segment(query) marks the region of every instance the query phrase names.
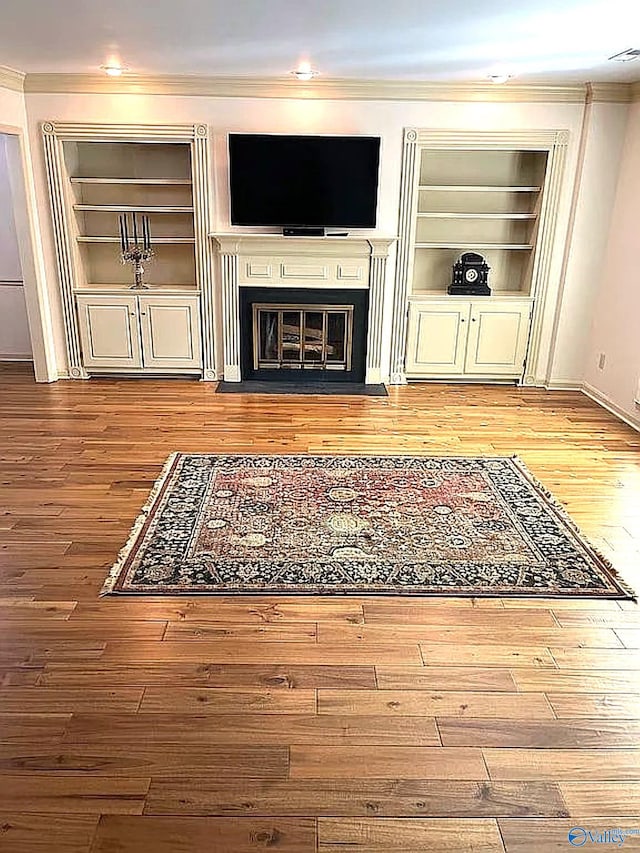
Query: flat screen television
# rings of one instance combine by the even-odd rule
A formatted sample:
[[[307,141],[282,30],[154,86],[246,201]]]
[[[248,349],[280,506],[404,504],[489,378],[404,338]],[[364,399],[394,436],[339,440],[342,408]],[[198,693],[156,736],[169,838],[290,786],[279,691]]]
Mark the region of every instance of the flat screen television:
[[[235,225],[327,228],[373,228],[376,224],[377,195],[380,141],[378,137],[354,136],[316,136],[261,134],[229,134],[231,223]]]

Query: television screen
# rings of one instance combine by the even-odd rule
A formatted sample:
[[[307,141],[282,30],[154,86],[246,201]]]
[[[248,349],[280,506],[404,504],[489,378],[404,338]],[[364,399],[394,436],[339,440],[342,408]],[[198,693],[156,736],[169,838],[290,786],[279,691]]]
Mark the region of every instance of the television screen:
[[[377,192],[380,139],[376,137],[332,136],[297,136],[261,134],[229,134],[231,224],[250,226],[276,226],[366,228],[376,227]]]

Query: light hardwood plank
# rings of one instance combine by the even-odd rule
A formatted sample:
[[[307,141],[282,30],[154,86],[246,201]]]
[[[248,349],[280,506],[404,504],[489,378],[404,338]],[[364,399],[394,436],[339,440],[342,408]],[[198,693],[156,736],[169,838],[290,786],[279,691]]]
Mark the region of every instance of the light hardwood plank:
[[[518,628],[489,626],[480,631],[473,627],[408,624],[393,625],[373,624],[357,625],[326,623],[318,624],[318,642],[331,644],[364,642],[368,643],[413,642],[430,645],[441,644],[447,649],[452,646],[489,645],[505,646],[520,645],[542,647],[550,646],[608,648],[622,648],[622,642],[612,628],[561,628],[557,625],[550,627],[532,627],[523,626]]]
[[[557,784],[544,782],[486,782],[409,779],[296,779],[264,782],[248,780],[218,780],[207,777],[152,780],[145,810],[146,814],[172,814],[244,816],[278,814],[289,816],[321,815],[334,816],[460,817],[531,816],[537,815],[564,816],[567,812]]]
[[[582,693],[578,694],[550,693],[546,696],[557,718],[577,718],[582,717],[598,719],[640,719],[640,694],[594,694]]]
[[[372,689],[376,687],[375,667],[349,666],[283,665],[191,664],[162,662],[148,663],[136,661],[128,663],[112,664],[107,662],[94,666],[51,663],[47,665],[39,677],[41,685],[61,687],[99,687],[107,681],[110,685],[147,686],[158,685],[190,687],[204,687],[250,689],[310,689],[323,688]]]
[[[547,648],[512,645],[458,645],[430,644],[420,643],[420,649],[426,666],[445,666],[454,661],[458,665],[487,667],[496,666],[518,667],[520,666],[550,668],[557,668],[556,662]]]
[[[328,666],[366,665],[383,664],[422,664],[418,645],[370,645],[353,647],[317,645],[314,638],[307,643],[291,642],[264,642],[254,643],[225,640],[192,640],[188,643],[168,641],[160,643],[137,643],[136,648],[137,655],[147,661],[192,663],[277,664],[298,664]],[[107,643],[102,659],[106,662],[123,662],[131,658],[131,644],[116,641]]]
[[[28,708],[30,713],[54,713],[59,714],[97,711],[124,712],[135,712],[138,708],[144,692],[144,688],[129,687],[109,688],[94,687],[90,688],[62,688],[9,686],[0,688],[0,709],[5,713],[19,713]]]
[[[25,774],[15,774],[0,772],[0,800],[5,811],[14,812],[59,815],[82,814],[142,814],[146,795],[150,784],[150,777],[129,778],[90,775],[70,776],[54,768],[50,773],[36,772]]]
[[[425,850],[436,850],[445,853],[503,853],[503,847],[496,821],[483,819],[459,821],[454,819],[412,820],[384,819],[320,818],[318,822],[318,853],[341,853],[346,849],[366,853],[391,850],[415,853]]]
[[[318,693],[318,714],[358,715],[367,714],[394,716],[453,716],[479,718],[501,718],[524,719],[553,718],[554,714],[544,694],[518,694],[514,693],[439,691],[397,689],[393,690],[380,689],[373,691],[320,689]]]
[[[513,675],[506,669],[492,669],[477,667],[452,666],[448,667],[394,667],[381,665],[376,667],[376,676],[379,688],[384,689],[447,691],[491,691],[508,692],[516,689]]]
[[[571,815],[583,815],[588,814],[595,808],[600,816],[621,817],[634,814],[640,815],[640,781],[612,782],[575,782],[565,781],[558,784]]]
[[[315,821],[311,819],[263,818],[237,820],[226,818],[204,818],[145,816],[138,818],[108,816],[100,819],[91,853],[174,853],[192,851],[227,851],[235,853],[248,853],[273,848],[284,853],[316,853],[316,832]]]
[[[304,715],[285,715],[239,714],[198,716],[179,714],[75,715],[68,725],[64,739],[65,749],[81,746],[83,751],[117,751],[125,744],[130,744],[134,752],[141,741],[160,749],[181,745],[187,748],[197,746],[287,746],[293,744],[336,744],[440,746],[440,738],[433,717],[399,717]]]
[[[321,745],[309,746],[293,745],[290,751],[290,775],[291,779],[314,778],[332,778],[337,779],[350,778],[367,779],[378,778],[478,780],[488,778],[480,750],[474,749],[426,747],[422,748],[400,747],[362,747],[340,746],[325,747]]]
[[[523,820],[499,819],[498,824],[504,841],[506,853],[558,853],[565,853],[575,848],[568,842],[568,833],[573,827],[580,826],[593,832],[611,827],[611,821],[605,816],[592,816],[577,816],[568,820],[528,819]],[[624,850],[640,851],[640,836],[629,836],[624,841]],[[616,826],[636,828],[638,824],[638,817],[630,817],[623,821],[615,820]],[[581,841],[584,836],[579,835],[577,839]],[[607,850],[606,845],[601,848]],[[614,845],[611,849],[617,849]]]
[[[98,815],[56,815],[54,819],[49,815],[40,815],[20,813],[9,813],[3,809],[0,813],[0,849],[12,853],[47,853],[58,850],[67,853],[89,853],[90,848],[98,821]]]
[[[316,691],[308,689],[288,690],[251,690],[243,691],[219,688],[197,688],[179,687],[168,691],[161,687],[146,687],[140,707],[140,713],[161,713],[211,715],[242,714],[314,714],[316,710]]]
[[[640,749],[499,749],[485,748],[483,752],[491,780],[543,780],[566,781],[598,780],[607,781],[634,781],[640,777]],[[592,808],[597,813],[597,803]]]
[[[600,748],[635,747],[640,745],[640,721],[584,719],[552,720],[514,720],[454,718],[437,717],[438,727],[444,746],[517,747],[528,748]]]

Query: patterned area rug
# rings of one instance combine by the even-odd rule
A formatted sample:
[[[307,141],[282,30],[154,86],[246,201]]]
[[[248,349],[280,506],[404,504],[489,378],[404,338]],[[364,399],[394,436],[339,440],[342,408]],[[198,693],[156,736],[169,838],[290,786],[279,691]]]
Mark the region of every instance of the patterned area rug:
[[[322,456],[230,456],[175,453],[169,459],[106,582],[102,593],[323,593],[497,596],[520,595],[633,598],[604,558],[587,543],[563,511],[515,458],[465,458]]]

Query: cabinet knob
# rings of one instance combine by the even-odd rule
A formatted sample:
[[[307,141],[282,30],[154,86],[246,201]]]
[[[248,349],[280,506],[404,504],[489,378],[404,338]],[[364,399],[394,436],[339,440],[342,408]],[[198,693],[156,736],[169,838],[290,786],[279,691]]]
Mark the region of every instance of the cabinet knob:
[[[462,317],[460,320],[461,323],[464,323],[465,321],[464,317],[463,319]]]
[[[472,322],[476,322],[476,318],[474,317],[471,318]]]
[[[146,312],[141,312],[141,316],[146,316]]]

